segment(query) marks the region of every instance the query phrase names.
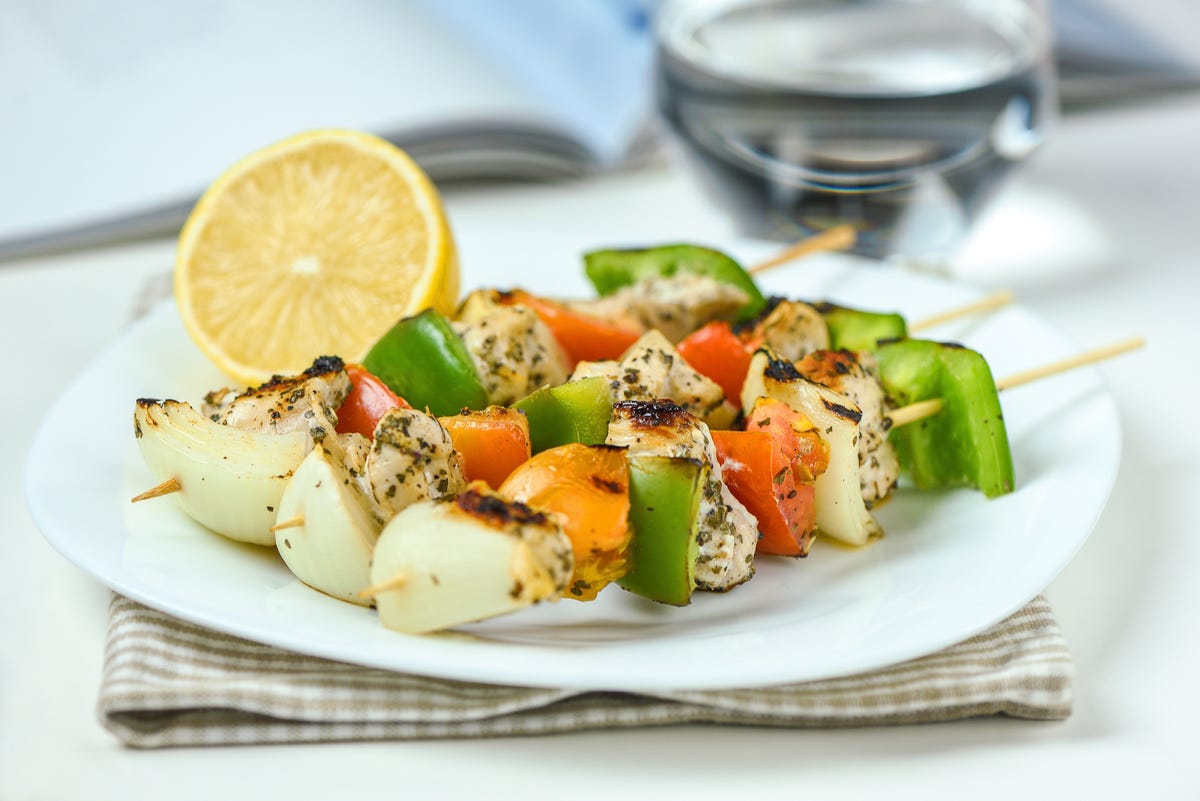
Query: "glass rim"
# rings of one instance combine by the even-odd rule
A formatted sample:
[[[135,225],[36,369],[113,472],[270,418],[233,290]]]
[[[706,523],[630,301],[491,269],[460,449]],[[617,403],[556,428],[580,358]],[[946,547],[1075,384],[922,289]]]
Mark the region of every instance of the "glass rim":
[[[717,77],[732,79],[760,88],[792,91],[813,90],[832,96],[878,95],[882,88],[876,85],[856,86],[853,81],[846,81],[847,72],[814,68],[801,75],[784,80],[777,74],[746,68],[743,62],[712,57],[713,50],[697,42],[695,35],[701,28],[729,12],[744,8],[788,5],[797,0],[664,0],[656,15],[653,28],[657,46],[685,63],[692,64]],[[1027,57],[987,76],[988,81],[1001,80],[1046,58],[1052,50],[1053,40],[1048,8],[1045,0],[1005,0],[1006,7],[1027,9],[1029,28],[1029,51]],[[969,84],[958,82],[891,92],[892,97],[934,96],[957,90],[964,91],[978,81]],[[975,9],[990,17],[996,17],[997,0],[895,0],[914,5],[923,5],[933,2],[952,2],[963,7]]]

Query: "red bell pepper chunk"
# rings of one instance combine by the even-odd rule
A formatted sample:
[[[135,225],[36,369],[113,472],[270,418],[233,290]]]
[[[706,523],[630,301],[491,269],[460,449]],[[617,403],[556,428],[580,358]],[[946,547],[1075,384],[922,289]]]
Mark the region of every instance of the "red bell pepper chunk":
[[[721,386],[725,393],[727,400],[737,408],[741,408],[741,393],[755,348],[734,333],[727,322],[717,321],[705,325],[682,340],[677,347],[678,354],[692,367]]]
[[[827,443],[821,439],[812,422],[805,414],[776,399],[759,398],[746,418],[745,428],[749,431],[765,431],[770,433],[781,458],[791,463],[798,482],[812,482],[827,469],[829,458],[829,448]]]
[[[390,389],[378,378],[359,364],[346,364],[346,370],[351,382],[351,391],[337,411],[338,423],[336,430],[340,434],[357,433],[372,439],[377,422],[391,409],[397,407],[412,408],[409,404]]]
[[[570,360],[572,370],[579,361],[596,361],[617,359],[640,338],[642,332],[573,310],[560,303],[533,295],[522,290],[515,290],[501,294],[502,302],[527,306],[532,309],[550,330]]]
[[[757,518],[760,535],[757,547],[759,553],[793,556],[806,556],[814,536],[815,522],[814,489],[813,484],[797,481],[791,462],[768,431],[711,431],[722,470],[722,476],[733,495]]]

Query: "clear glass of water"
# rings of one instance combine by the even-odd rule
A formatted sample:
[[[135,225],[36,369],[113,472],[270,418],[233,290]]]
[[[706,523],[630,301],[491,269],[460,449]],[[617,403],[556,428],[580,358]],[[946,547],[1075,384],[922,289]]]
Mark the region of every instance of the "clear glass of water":
[[[706,189],[735,217],[744,233],[791,241],[846,222],[858,230],[857,253],[942,269],[982,207],[1005,177],[1041,143],[1057,112],[1050,25],[1044,0],[667,0],[658,16],[657,96],[661,112]]]

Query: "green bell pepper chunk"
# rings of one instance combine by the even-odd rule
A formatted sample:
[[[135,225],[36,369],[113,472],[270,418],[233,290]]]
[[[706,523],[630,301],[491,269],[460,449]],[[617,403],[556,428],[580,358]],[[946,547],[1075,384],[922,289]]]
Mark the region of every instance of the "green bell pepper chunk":
[[[555,447],[571,443],[590,445],[604,444],[607,437],[609,420],[612,414],[613,402],[609,379],[602,377],[590,377],[553,387],[543,387],[525,398],[514,403],[513,407],[524,411],[529,421],[532,452],[537,453]]]
[[[904,317],[897,313],[878,313],[842,307],[828,302],[812,304],[822,314],[829,329],[830,341],[830,349],[835,350],[844,349],[854,351],[876,351],[878,341],[904,339],[907,335],[907,327]]]
[[[977,352],[958,345],[923,340],[907,339],[883,344],[877,350],[881,379],[887,395],[899,406],[939,397],[944,402],[940,413],[892,430],[890,437],[914,483],[920,490],[967,486],[977,488],[990,498],[1013,492],[1015,480],[1011,452],[994,378],[984,358]]]
[[[442,315],[431,309],[399,321],[372,347],[363,361],[364,367],[380,379],[393,391],[416,409],[427,409],[437,417],[458,414],[463,408],[480,409],[488,406],[488,394],[477,374],[473,360],[461,339]]]
[[[654,456],[635,456],[630,458],[630,523],[633,528],[632,555],[633,569],[617,581],[620,586],[638,595],[658,602],[680,606],[689,604],[694,590],[696,562],[699,556],[699,506],[710,469],[708,465],[694,460]]]
[[[747,320],[755,316],[767,302],[750,274],[734,259],[720,251],[695,245],[678,244],[642,249],[612,249],[592,251],[584,255],[586,273],[600,295],[609,295],[626,286],[631,286],[646,278],[659,277],[670,277],[680,273],[702,276],[736,287],[746,294],[748,301],[738,314],[738,321]]]

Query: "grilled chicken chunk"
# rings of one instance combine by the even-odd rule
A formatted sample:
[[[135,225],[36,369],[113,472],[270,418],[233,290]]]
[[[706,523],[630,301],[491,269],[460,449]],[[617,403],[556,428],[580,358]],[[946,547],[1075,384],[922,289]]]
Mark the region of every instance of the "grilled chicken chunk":
[[[859,426],[860,437],[857,444],[860,467],[860,482],[864,500],[868,507],[889,495],[895,487],[900,473],[900,466],[894,446],[887,439],[890,422],[887,416],[884,393],[878,375],[876,356],[868,352],[816,350],[795,363],[796,370],[806,378],[851,399],[863,413]]]
[[[697,417],[705,418],[720,408],[724,400],[724,393],[718,384],[695,370],[680,357],[671,343],[659,331],[649,331],[636,341],[622,357],[621,361],[580,362],[571,376],[572,380],[600,375],[611,380],[614,391],[614,399],[618,401],[631,400],[648,401],[669,399]]]
[[[760,317],[753,327],[752,336],[762,337],[762,343],[779,357],[795,362],[813,351],[827,349],[830,343],[827,323],[818,310],[806,303],[775,298],[771,302],[770,310]]]
[[[337,424],[336,410],[350,393],[351,385],[340,357],[324,356],[315,360],[312,366],[299,375],[288,377],[276,376],[263,385],[247,389],[231,399],[232,390],[218,390],[207,395],[201,410],[214,421],[243,430],[270,433],[285,433],[293,431],[306,431],[316,443],[334,432]]]
[[[488,393],[490,404],[507,405],[546,385],[556,385],[564,382],[567,374],[567,359],[551,332],[532,309],[519,305],[501,305],[494,300],[494,290],[481,290],[470,295],[460,309],[458,319],[452,326],[462,339],[472,357],[478,374]]]
[[[370,492],[386,520],[417,501],[453,496],[463,491],[467,485],[459,457],[453,446],[450,435],[436,418],[414,409],[394,408],[379,421],[374,433],[374,441],[366,458],[365,470]]]
[[[566,301],[567,305],[577,310],[600,318],[628,324],[647,330],[660,330],[671,342],[677,342],[704,325],[715,320],[732,320],[749,299],[743,291],[733,286],[707,277],[690,274],[678,274],[670,277],[651,277],[602,298],[583,301]]]
[[[615,404],[606,443],[626,447],[629,453],[704,460],[712,465],[711,479],[704,489],[699,511],[699,557],[696,567],[696,586],[701,589],[726,591],[750,579],[754,572],[754,554],[758,539],[757,520],[732,494],[723,481],[712,438],[707,426],[679,405],[663,401],[622,401]]]

